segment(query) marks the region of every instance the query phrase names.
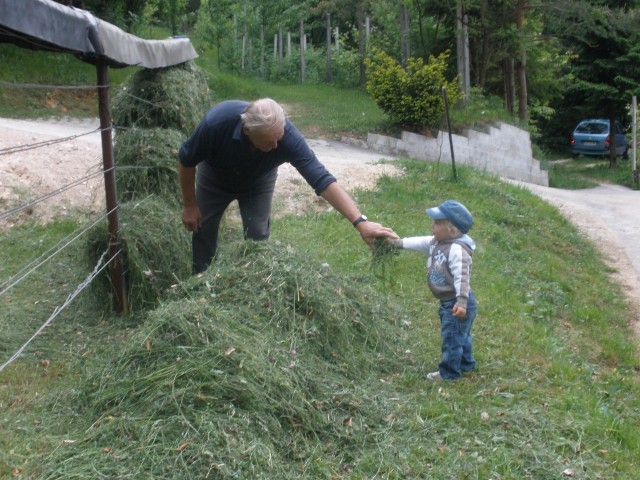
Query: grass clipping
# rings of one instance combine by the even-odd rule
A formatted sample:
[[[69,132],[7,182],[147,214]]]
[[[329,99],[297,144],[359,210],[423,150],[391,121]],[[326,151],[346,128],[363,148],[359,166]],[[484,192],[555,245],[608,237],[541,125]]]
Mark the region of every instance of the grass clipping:
[[[175,288],[170,300],[148,314],[147,320],[134,334],[118,361],[80,389],[76,407],[86,424],[77,426],[83,439],[66,450],[57,450],[50,459],[50,478],[79,478],[97,470],[105,477],[116,478],[137,467],[149,478],[329,478],[360,455],[363,447],[378,452],[378,442],[389,428],[387,417],[395,407],[390,379],[405,367],[401,313],[385,302],[371,286],[371,277],[341,277],[292,248],[278,243],[248,241],[233,247],[230,254],[221,256],[208,271]]]
[[[127,78],[114,100],[113,121],[116,127],[141,128],[163,128],[177,130],[188,136],[201,120],[213,103],[204,72],[194,62],[187,62],[177,66],[158,69],[141,69]]]
[[[121,245],[123,254],[124,272],[130,310],[136,312],[157,306],[160,300],[165,297],[168,289],[180,279],[187,278],[191,272],[190,236],[181,224],[178,211],[161,197],[150,196],[143,199],[120,204],[119,212]],[[107,225],[103,224],[91,231],[87,241],[87,249],[90,265],[94,265],[108,246],[109,235]],[[92,288],[99,298],[108,299],[112,297],[112,288],[110,280],[110,269],[105,269],[100,281],[92,283]]]
[[[174,129],[153,128],[155,129],[138,129],[119,131],[116,136],[114,152],[116,157],[118,192],[119,199],[124,201],[142,198],[152,195],[158,195],[177,205],[181,200],[177,169],[178,148],[184,139],[182,134]]]

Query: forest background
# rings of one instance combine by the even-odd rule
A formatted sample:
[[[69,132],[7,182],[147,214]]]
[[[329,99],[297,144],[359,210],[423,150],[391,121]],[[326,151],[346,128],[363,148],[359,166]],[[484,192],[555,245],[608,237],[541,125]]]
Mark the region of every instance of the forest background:
[[[98,16],[144,38],[152,37],[154,26],[167,26],[174,35],[188,35],[200,50],[214,48],[219,68],[241,75],[260,77],[265,80],[331,84],[345,87],[364,86],[366,82],[366,57],[380,50],[406,68],[411,58],[428,60],[448,52],[448,78],[459,77],[465,100],[469,102],[492,98],[501,99],[506,119],[529,130],[535,143],[545,152],[566,151],[572,129],[581,118],[603,117],[619,119],[626,126],[630,125],[629,106],[632,97],[640,91],[640,43],[637,30],[639,5],[637,0],[586,1],[582,0],[509,0],[442,2],[430,0],[401,1],[307,0],[293,2],[282,0],[249,0],[241,2],[226,0],[84,0],[59,2],[90,10]],[[413,125],[414,130],[434,125]]]

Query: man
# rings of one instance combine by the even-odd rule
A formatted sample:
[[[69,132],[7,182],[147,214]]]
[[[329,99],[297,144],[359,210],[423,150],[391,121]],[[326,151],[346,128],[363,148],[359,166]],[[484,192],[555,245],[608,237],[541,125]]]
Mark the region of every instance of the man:
[[[182,221],[186,229],[192,232],[193,272],[200,273],[207,269],[216,252],[219,226],[224,212],[232,201],[238,200],[245,238],[263,240],[269,238],[271,206],[279,165],[289,161],[313,189],[354,225],[366,243],[374,250],[373,240],[378,237],[399,238],[393,230],[368,220],[360,211],[350,196],[338,185],[336,180],[319,161],[302,135],[286,117],[282,107],[272,99],[264,98],[250,103],[236,100],[224,101],[212,108],[179,150],[178,172],[183,202]]]

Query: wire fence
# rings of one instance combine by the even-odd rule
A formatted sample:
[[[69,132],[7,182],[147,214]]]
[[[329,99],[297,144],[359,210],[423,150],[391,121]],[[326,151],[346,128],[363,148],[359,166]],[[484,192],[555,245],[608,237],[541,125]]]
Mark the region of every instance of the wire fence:
[[[22,294],[11,296],[18,287],[39,275],[46,275],[45,268],[51,265],[64,252],[69,253],[69,249],[76,247],[95,228],[118,208],[95,215],[88,215],[89,220],[79,225],[75,230],[38,255],[32,247],[25,245],[20,257],[28,257],[33,252],[33,257],[20,266],[11,265],[12,272],[0,266],[3,278],[0,278],[0,312],[0,329],[17,329],[20,336],[25,329],[35,328],[34,333],[24,340],[18,340],[22,345],[16,348],[12,345],[4,345],[5,349],[15,352],[6,359],[0,358],[0,372],[21,356],[25,351],[60,314],[71,305],[82,292],[122,253],[120,250],[110,256],[106,249],[92,270],[88,266],[89,274],[74,287],[70,287],[65,281],[62,286],[68,293],[49,314],[46,309],[37,315],[43,315],[41,320],[35,319],[36,327],[17,325],[23,318],[9,318],[8,310],[3,303],[10,301],[38,303]],[[10,226],[3,228],[2,223],[17,217],[23,212],[31,213],[36,205],[60,198],[63,193],[76,189],[88,189],[92,181],[97,191],[101,185],[99,178],[109,171],[95,165],[86,174],[76,178],[68,178],[65,169],[68,164],[67,152],[54,151],[53,145],[77,142],[87,136],[102,133],[103,129],[99,128],[88,131],[58,138],[0,147],[0,164],[8,165],[8,160],[13,158],[15,163],[26,169],[20,156],[29,153],[43,160],[57,154],[61,156],[59,176],[66,179],[66,183],[25,201],[12,202],[12,197],[8,193],[15,189],[25,190],[25,186],[10,185],[5,174],[0,181],[0,192],[4,189],[5,195],[0,196],[0,207],[7,206],[0,214],[0,248],[5,248],[2,244],[5,238],[10,238],[8,231]],[[0,87],[21,88],[26,89],[37,88],[82,90],[103,88],[106,86],[64,86],[21,84],[10,84],[0,81]],[[53,206],[59,210],[65,209],[61,201]],[[26,195],[22,190],[18,198]],[[53,265],[54,270],[60,265]],[[22,222],[17,218],[16,223]]]

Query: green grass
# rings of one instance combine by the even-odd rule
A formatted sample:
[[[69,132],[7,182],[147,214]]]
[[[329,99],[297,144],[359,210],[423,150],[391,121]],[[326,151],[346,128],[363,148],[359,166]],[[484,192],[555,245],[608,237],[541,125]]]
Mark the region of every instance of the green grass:
[[[165,369],[181,367],[173,362],[145,372],[144,363],[122,370],[134,352],[146,352],[141,337],[156,342],[147,329],[202,308],[197,289],[178,303],[160,308],[149,324],[141,318],[125,320],[92,309],[90,297],[82,297],[14,364],[0,375],[0,453],[0,478],[9,478],[16,467],[24,478],[96,478],[94,468],[145,478],[202,478],[207,468],[215,478],[438,478],[562,478],[563,470],[572,469],[576,478],[634,478],[640,441],[640,394],[638,350],[628,322],[628,309],[619,286],[610,282],[598,252],[554,209],[525,190],[502,183],[494,178],[462,167],[458,182],[432,165],[406,161],[404,178],[384,178],[376,191],[356,193],[360,207],[374,219],[393,227],[402,236],[427,234],[429,223],[423,209],[448,197],[463,199],[476,218],[471,233],[477,244],[472,282],[481,306],[474,332],[478,371],[455,383],[427,384],[423,374],[436,368],[440,347],[436,303],[426,290],[424,257],[409,251],[386,257],[383,270],[348,224],[336,213],[274,219],[272,245],[290,245],[292,259],[300,252],[311,265],[325,263],[338,281],[344,277],[353,292],[375,289],[378,295],[368,296],[368,305],[391,305],[405,313],[407,331],[393,339],[403,360],[382,376],[362,373],[341,394],[353,397],[350,415],[344,412],[335,421],[366,419],[367,428],[325,426],[308,440],[281,422],[269,428],[292,438],[278,447],[283,438],[267,439],[251,425],[269,421],[261,408],[245,408],[239,399],[194,405],[184,397],[197,391],[180,386],[180,377],[194,382],[208,371],[184,363],[191,373],[185,377]],[[2,309],[0,324],[17,330],[3,346],[4,356],[53,308],[67,280],[66,274],[12,295],[11,300],[29,307],[29,319]],[[267,348],[279,355],[278,332],[251,333],[252,323],[225,325],[225,309],[241,308],[251,297],[253,279],[272,277],[252,274],[238,284],[238,298],[215,297],[218,331],[234,338],[228,342],[239,351]],[[24,226],[4,233],[1,241],[14,247],[0,254],[4,273],[23,264],[18,248],[54,242],[74,224],[67,222],[44,229]],[[108,388],[111,376],[122,388],[152,382],[174,386],[157,400],[179,402],[177,412],[146,404],[148,396],[122,396]],[[289,399],[270,393],[273,408],[298,409],[297,399],[321,393],[302,381]],[[56,261],[56,270],[82,276],[77,253]],[[344,365],[379,364],[378,353],[360,351],[357,357],[344,357]],[[234,423],[211,410],[224,407],[230,401],[239,416]],[[339,382],[321,361],[307,366],[330,382]],[[219,428],[226,429],[240,444],[217,445]],[[245,382],[239,371],[224,377],[233,389]],[[119,399],[96,410],[102,390]],[[268,290],[272,308],[278,308],[278,290]],[[356,406],[363,403],[376,415],[369,417]],[[303,457],[283,458],[287,447]],[[189,355],[206,355],[195,343]],[[206,281],[228,278],[223,270]],[[303,342],[290,332],[285,342]],[[232,272],[248,267],[241,262],[231,266]],[[163,470],[163,465],[181,465],[176,471]],[[300,345],[300,362],[310,361]],[[387,328],[371,319],[371,329]],[[314,299],[322,311],[325,296]],[[227,368],[216,362],[216,376]],[[228,243],[223,248],[223,257],[234,247]],[[248,358],[243,376],[251,377]],[[217,396],[215,383],[207,395]],[[213,466],[220,457],[227,459],[218,467]]]
[[[271,245],[278,251],[273,266],[291,256],[295,284],[318,265],[327,265],[335,300],[297,284],[292,293],[275,280],[289,268],[284,260],[275,271],[233,277],[251,266],[247,261],[224,265],[233,249],[234,225],[224,225],[220,270],[202,279],[190,280],[173,291],[173,299],[146,316],[120,318],[105,310],[103,300],[87,290],[40,335],[20,359],[0,373],[0,478],[100,478],[457,479],[564,479],[570,469],[575,479],[637,478],[640,443],[640,365],[637,340],[629,326],[630,310],[619,285],[611,282],[600,254],[557,210],[528,192],[463,166],[456,182],[445,167],[406,160],[404,177],[383,178],[376,189],[354,194],[363,212],[404,236],[429,234],[429,222],[423,210],[447,198],[458,198],[471,209],[477,222],[470,233],[477,244],[472,281],[480,306],[474,334],[478,371],[455,383],[427,384],[423,374],[436,368],[441,348],[436,303],[425,286],[425,259],[413,251],[374,258],[348,223],[335,212],[274,219]],[[331,136],[347,131],[355,135],[386,126],[384,116],[360,93],[315,86],[271,85],[212,72],[209,81],[218,98],[272,96],[291,108],[295,121],[306,133]],[[9,357],[88,273],[81,246],[67,250],[47,267],[0,298],[1,361]],[[337,351],[318,349],[313,356],[300,347],[296,361],[306,368],[282,368],[273,375],[255,375],[263,351],[272,352],[274,364],[291,361],[290,344],[315,345],[314,315],[346,308],[345,323],[359,313],[344,306],[365,298],[361,311],[402,312],[402,320],[366,316],[368,331],[380,349],[354,348],[337,328],[326,339]],[[79,226],[72,219],[44,227],[28,224],[0,233],[0,276],[3,280]],[[24,98],[14,104],[16,115],[38,115],[38,106],[25,109]],[[293,328],[284,335],[277,328],[293,315]],[[238,320],[254,294],[260,303]],[[313,416],[315,429],[298,419]],[[236,289],[220,289],[234,281],[239,282]],[[219,352],[233,345],[237,354]]]
[[[595,187],[601,183],[607,183],[625,186],[637,190],[640,186],[634,181],[632,160],[618,158],[616,166],[612,168],[609,163],[608,159],[581,157],[574,157],[570,159],[554,162],[549,162],[549,186],[556,188],[570,189],[574,190]]]

